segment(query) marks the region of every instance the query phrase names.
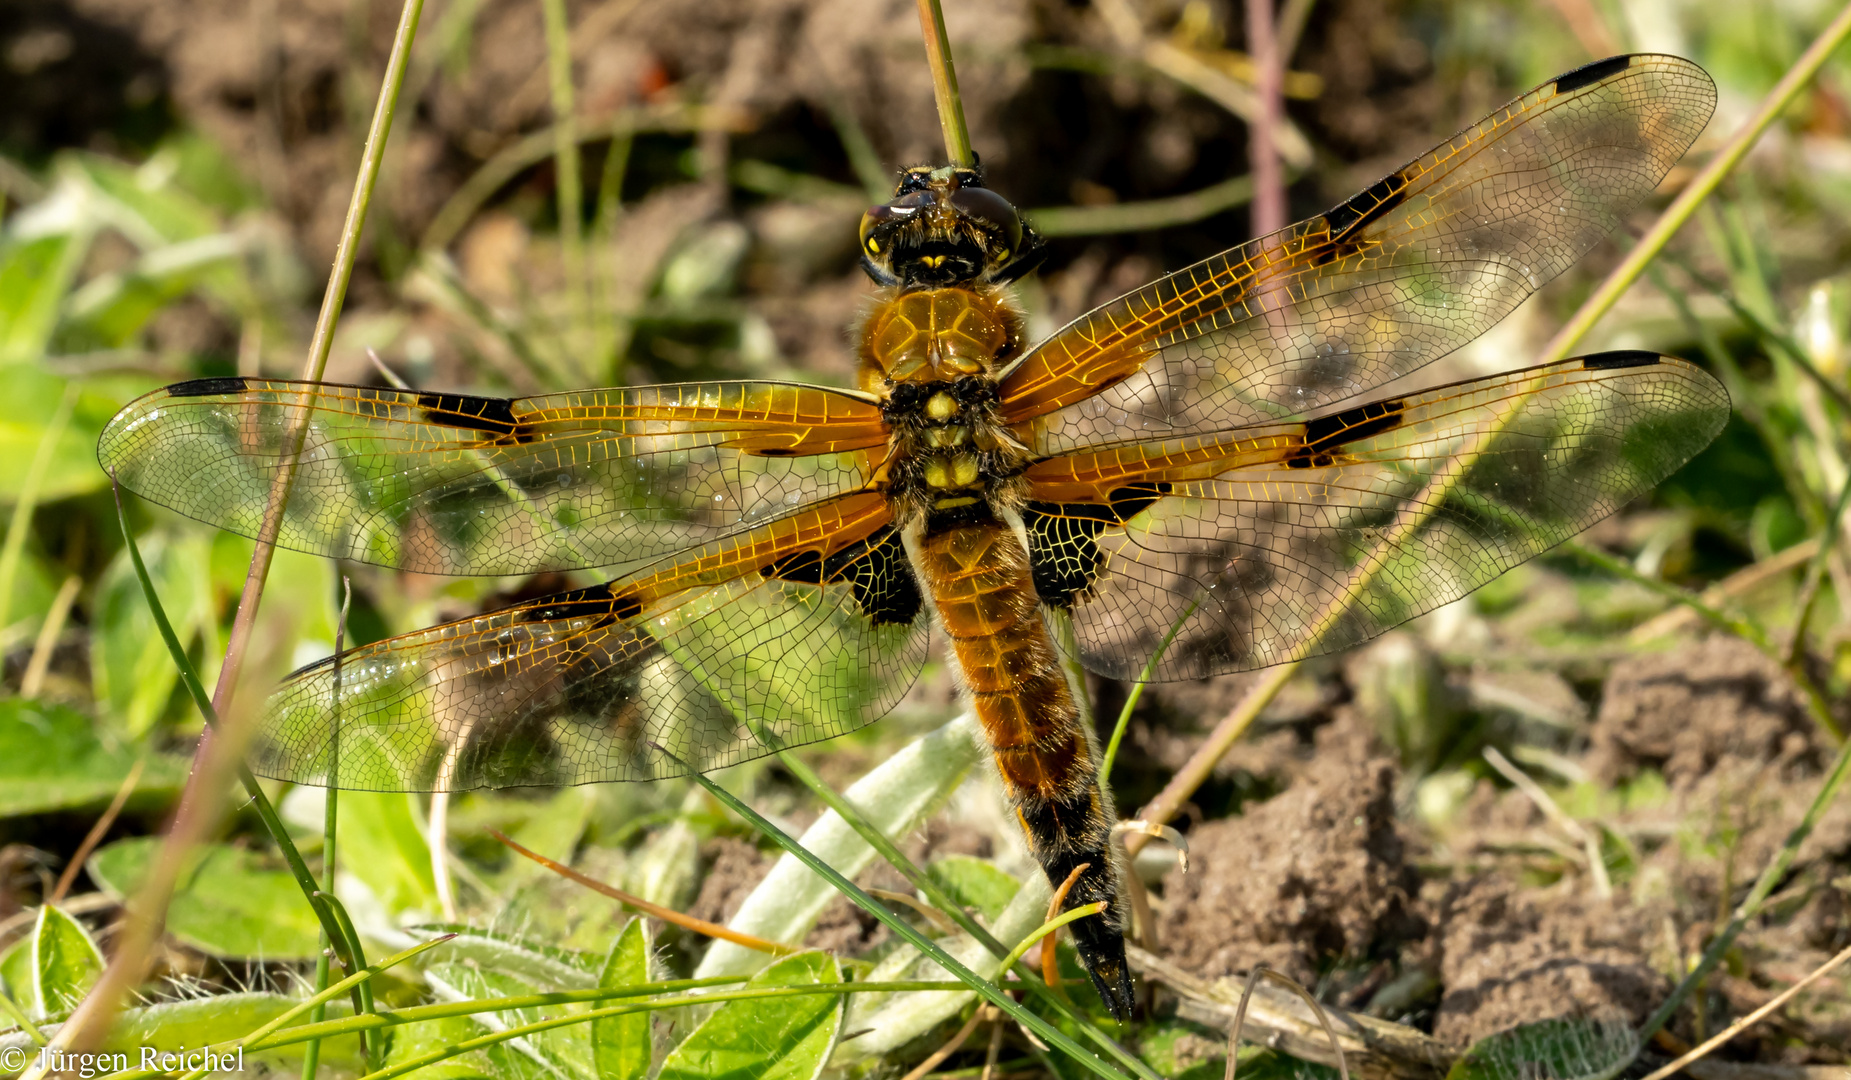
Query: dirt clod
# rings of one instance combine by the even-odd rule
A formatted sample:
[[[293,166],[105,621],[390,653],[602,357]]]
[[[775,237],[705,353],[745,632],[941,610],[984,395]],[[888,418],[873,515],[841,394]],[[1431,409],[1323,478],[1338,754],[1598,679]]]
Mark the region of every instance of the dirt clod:
[[[1815,772],[1818,765],[1810,720],[1799,691],[1773,661],[1739,638],[1716,635],[1689,649],[1635,657],[1619,663],[1608,681],[1594,729],[1587,765],[1596,777],[1607,784],[1627,779],[1643,767],[1659,768],[1674,789],[1688,787],[1726,761],[1754,766],[1770,765],[1783,777],[1796,766]]]
[[[1667,980],[1651,967],[1645,951],[1650,920],[1638,910],[1592,899],[1565,898],[1549,903],[1518,893],[1504,883],[1482,878],[1461,885],[1441,902],[1438,914],[1443,992],[1433,1034],[1462,1046],[1516,1025],[1563,1016],[1622,1017],[1636,1025],[1670,989]]]
[[[1420,884],[1406,858],[1404,841],[1394,818],[1393,792],[1396,771],[1391,762],[1379,758],[1347,765],[1310,776],[1277,797],[1252,808],[1243,817],[1208,822],[1190,833],[1190,872],[1172,870],[1163,880],[1167,910],[1160,922],[1160,940],[1176,961],[1207,978],[1231,975],[1261,962],[1309,983],[1326,960],[1363,957],[1383,942],[1418,937],[1424,930],[1410,903]]]

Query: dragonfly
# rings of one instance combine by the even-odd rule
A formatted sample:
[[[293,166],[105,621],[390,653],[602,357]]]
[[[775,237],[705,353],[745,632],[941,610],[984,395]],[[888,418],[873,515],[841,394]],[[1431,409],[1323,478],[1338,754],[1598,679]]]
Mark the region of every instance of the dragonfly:
[[[1113,801],[1098,779],[1099,750],[1065,659],[1116,680],[1193,680],[1344,650],[1461,596],[1570,537],[1651,488],[1712,441],[1730,413],[1727,392],[1696,365],[1646,351],[1605,352],[1415,392],[1385,394],[1386,385],[1476,339],[1640,208],[1709,122],[1716,90],[1700,66],[1669,55],[1626,55],[1590,63],[1537,87],[1324,213],[1157,279],[1030,343],[1011,286],[1046,254],[1031,224],[973,168],[920,166],[901,172],[895,195],[860,220],[861,264],[878,291],[858,331],[858,382],[848,389],[758,380],[590,389],[519,398],[237,377],[185,381],[135,400],[106,427],[98,457],[125,487],[186,516],[292,549],[426,574],[503,575],[598,570],[599,583],[369,644],[294,672],[265,702],[251,753],[255,772],[279,780],[352,789],[439,791],[653,779],[715,769],[861,728],[895,707],[942,634],[1028,847],[1067,905],[1106,905],[1070,924],[1079,957],[1106,1006],[1121,1019],[1133,1010]]]

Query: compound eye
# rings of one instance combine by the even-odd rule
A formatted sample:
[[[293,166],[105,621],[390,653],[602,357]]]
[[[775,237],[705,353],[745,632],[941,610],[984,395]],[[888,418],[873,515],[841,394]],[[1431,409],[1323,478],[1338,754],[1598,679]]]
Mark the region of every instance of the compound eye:
[[[882,254],[881,238],[874,235],[881,228],[904,220],[932,201],[931,192],[919,191],[900,196],[889,203],[872,207],[862,217],[858,233],[861,246],[868,254],[878,255]]]
[[[1005,199],[989,189],[980,187],[961,187],[950,195],[951,205],[964,215],[989,225],[1001,232],[1008,252],[1013,252],[1019,247],[1021,239],[1021,223],[1016,209]]]

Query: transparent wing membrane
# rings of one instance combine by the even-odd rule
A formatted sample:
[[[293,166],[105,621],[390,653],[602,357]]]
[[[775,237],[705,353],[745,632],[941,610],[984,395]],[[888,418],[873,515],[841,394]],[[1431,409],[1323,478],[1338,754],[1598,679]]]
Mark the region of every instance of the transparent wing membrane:
[[[772,383],[723,383],[578,391],[534,398],[509,399],[248,379],[208,379],[165,388],[130,404],[103,432],[98,457],[130,490],[191,517],[246,536],[255,536],[292,433],[299,429],[303,446],[277,542],[296,550],[434,574],[501,575],[589,567],[627,569],[820,499],[860,489],[873,474],[867,451],[886,444],[878,405],[824,388]]]
[[[1465,594],[1591,525],[1663,479],[1709,442],[1728,418],[1729,398],[1717,380],[1684,361],[1631,352],[1602,354],[1359,406],[1303,421],[1118,446],[1041,463],[1030,470],[1033,494],[1024,516],[1042,598],[1071,608],[1085,666],[1117,678],[1135,678],[1172,626],[1181,628],[1154,675],[1158,679],[1196,678],[1340,651]]]
[[[1204,431],[1295,416],[1359,395],[1435,360],[1474,339],[1595,245],[1649,195],[1707,124],[1715,102],[1714,84],[1698,66],[1676,57],[1641,55],[1599,61],[1528,93],[1329,212],[1174,273],[1085,315],[1031,351],[999,387],[1003,411],[1030,447],[1043,454],[1065,453],[1107,439]]]
[[[929,618],[880,496],[851,496],[738,535],[605,585],[560,594],[348,651],[340,665],[338,700],[332,659],[292,675],[267,703],[251,755],[254,771],[277,779],[363,790],[445,790],[647,779],[721,767],[853,730],[886,713],[917,677],[928,645]]]

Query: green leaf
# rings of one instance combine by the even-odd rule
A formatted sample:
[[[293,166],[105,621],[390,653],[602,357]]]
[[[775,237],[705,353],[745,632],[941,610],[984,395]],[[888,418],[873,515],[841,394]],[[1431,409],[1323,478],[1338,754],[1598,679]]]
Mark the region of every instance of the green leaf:
[[[843,1006],[842,995],[834,994],[727,1002],[670,1052],[658,1075],[658,1080],[707,1080],[718,1077],[758,1080],[808,1080],[820,1074],[839,1033]],[[840,982],[840,968],[832,955],[808,951],[781,959],[750,979],[749,987],[814,985]]]
[[[469,1017],[448,1017],[434,1021],[409,1025],[395,1032],[386,1065],[393,1068],[431,1053],[485,1034],[487,1029]],[[504,1058],[510,1053],[503,1043],[484,1051],[480,1050],[440,1061],[417,1070],[419,1080],[471,1080],[478,1077],[493,1077],[504,1080],[514,1075],[539,1077],[545,1075],[529,1062],[526,1067],[510,1069],[495,1066],[501,1063],[492,1059]]]
[[[549,990],[582,988],[590,984],[598,969],[595,958],[569,950],[523,940],[515,936],[463,926],[440,924],[426,924],[415,929],[456,934],[445,946],[445,955],[456,962],[514,976],[542,985]]]
[[[596,1072],[604,1080],[643,1080],[652,1061],[651,1018],[650,1013],[640,1012],[593,1020],[591,1034]],[[598,982],[600,989],[636,986],[649,981],[648,960],[649,944],[643,918],[634,918],[627,924],[614,943]]]
[[[125,1011],[116,1019],[101,1049],[130,1053],[131,1063],[138,1066],[141,1047],[162,1051],[195,1050],[241,1037],[295,1006],[298,1000],[276,993],[238,992],[161,1003]],[[356,1039],[342,1038],[322,1041],[322,1065],[357,1073],[362,1072]],[[298,1044],[262,1054],[261,1061],[300,1061],[304,1046]],[[352,1015],[348,1001],[339,998],[326,1004],[326,1018],[339,1019]],[[308,1023],[308,1016],[302,1016],[288,1026]]]
[[[927,867],[927,874],[959,904],[980,911],[991,925],[1014,897],[1021,886],[1020,882],[988,861],[968,856],[954,855],[936,860]]]
[[[1632,1061],[1639,1047],[1636,1033],[1621,1020],[1562,1017],[1524,1025],[1481,1039],[1451,1067],[1446,1080],[1523,1080],[1542,1075],[1557,1080],[1611,1080]]]
[[[595,1080],[594,1055],[587,1022],[535,1033],[507,1042],[508,1047],[542,1068],[558,1080]],[[463,964],[446,962],[432,965],[423,974],[439,1000],[457,1002],[504,996],[525,996],[561,988]],[[476,1014],[475,1020],[484,1030],[497,1032],[558,1016],[562,1012],[583,1012],[586,1006],[570,1005]]]
[[[543,856],[561,861],[569,861],[589,822],[596,796],[591,786],[559,790],[509,835],[520,845]],[[552,874],[545,867],[530,859],[516,856],[509,858],[507,868],[496,877],[496,885],[503,889],[511,889]]]
[[[0,819],[105,804],[118,789],[138,756],[132,747],[102,744],[95,735],[93,722],[87,716],[60,705],[14,698],[0,700]],[[151,757],[137,786],[137,803],[170,800],[185,780],[186,762],[164,755]]]
[[[0,986],[12,1000],[29,1014],[37,1015],[35,996],[36,989],[34,973],[32,967],[33,939],[30,933],[15,941],[0,954]]]
[[[439,908],[429,846],[417,813],[417,795],[397,792],[342,792],[340,800],[339,867],[364,882],[389,912],[421,911],[436,912]]]
[[[144,374],[85,378],[62,436],[56,442],[40,480],[39,497],[41,504],[107,488],[108,476],[97,466],[96,445],[105,424],[126,402],[159,385],[158,379]],[[66,391],[67,381],[34,364],[0,365],[0,400],[8,404],[0,417],[0,458],[13,466],[0,472],[0,499],[17,500],[26,477],[26,464],[32,462],[51,419]]]
[[[65,297],[89,247],[90,229],[73,220],[64,228],[29,237],[9,236],[0,241],[0,367],[32,362],[44,355]],[[80,212],[73,206],[65,208],[74,217]]]
[[[193,853],[175,891],[167,919],[167,931],[177,939],[207,954],[228,958],[276,960],[306,960],[318,954],[320,926],[293,877],[276,862],[260,854],[226,845],[212,845]],[[89,873],[112,897],[125,898],[137,892],[159,850],[160,837],[138,837],[107,845],[90,858]]]
[[[178,681],[178,671],[156,627],[144,593],[124,547],[105,572],[94,594],[91,652],[94,692],[132,737],[149,733],[165,712]],[[210,550],[210,538],[198,534],[184,535],[155,532],[138,541],[156,591],[180,641],[188,645],[202,627],[215,621],[207,568]]]
[[[82,925],[54,904],[41,906],[33,937],[33,963],[36,988],[35,999],[40,1015],[56,1015],[73,1008],[100,976],[104,966],[104,959],[98,947]]]

